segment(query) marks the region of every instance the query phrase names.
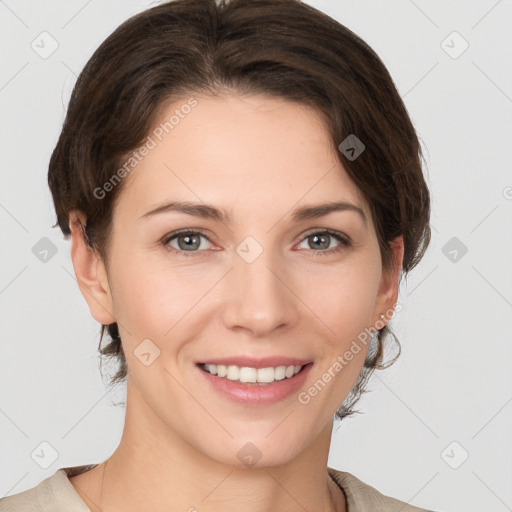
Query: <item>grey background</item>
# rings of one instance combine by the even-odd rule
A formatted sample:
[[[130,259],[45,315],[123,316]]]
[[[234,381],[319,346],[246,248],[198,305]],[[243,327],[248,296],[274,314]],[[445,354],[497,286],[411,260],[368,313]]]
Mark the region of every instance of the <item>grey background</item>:
[[[309,0],[311,4],[335,18],[366,40],[379,54],[393,76],[422,141],[428,165],[425,172],[433,197],[432,242],[426,256],[401,288],[401,310],[391,322],[404,350],[397,364],[373,377],[370,391],[359,404],[364,414],[344,421],[334,433],[329,465],[352,473],[386,494],[435,511],[512,511],[512,277],[512,38],[512,1],[393,1]],[[99,43],[126,18],[151,4],[143,1],[0,1],[0,31],[3,41],[0,59],[1,158],[0,225],[0,497],[32,487],[61,467],[104,461],[116,448],[122,432],[124,409],[111,403],[124,397],[123,386],[107,394],[98,367],[99,326],[93,320],[75,282],[69,251],[70,245],[52,225],[56,221],[46,179],[48,159],[55,144],[75,78]],[[52,38],[59,46],[45,59],[39,55],[52,49]],[[55,246],[42,262],[41,247]]]

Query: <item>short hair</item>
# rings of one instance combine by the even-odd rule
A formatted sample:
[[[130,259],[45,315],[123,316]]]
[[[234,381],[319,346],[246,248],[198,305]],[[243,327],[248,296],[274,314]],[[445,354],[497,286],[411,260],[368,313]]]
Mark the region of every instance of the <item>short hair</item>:
[[[143,11],[124,22],[98,47],[82,71],[73,89],[63,127],[49,163],[48,181],[56,211],[57,223],[66,238],[70,235],[69,214],[75,208],[86,216],[86,226],[82,226],[87,243],[100,254],[108,269],[108,243],[110,239],[114,206],[126,180],[120,180],[105,197],[99,197],[98,190],[114,176],[128,156],[143,143],[166,106],[177,99],[194,93],[213,96],[225,93],[262,94],[312,107],[323,120],[338,157],[369,205],[380,250],[383,270],[390,270],[394,263],[390,241],[403,234],[404,252],[400,279],[413,269],[423,256],[430,241],[430,195],[422,171],[423,158],[418,138],[405,106],[387,69],[376,53],[351,30],[322,12],[298,0],[174,0]],[[373,370],[383,368],[384,340],[391,334],[395,340],[400,350],[400,344],[388,324],[374,336],[357,382],[336,413],[339,420],[354,413],[353,406],[359,399]],[[115,359],[120,366],[109,384],[125,380],[128,371],[117,324],[102,325],[98,350],[102,356]],[[352,134],[366,146],[358,158],[349,158],[337,147]],[[106,330],[111,340],[105,347],[101,345]]]

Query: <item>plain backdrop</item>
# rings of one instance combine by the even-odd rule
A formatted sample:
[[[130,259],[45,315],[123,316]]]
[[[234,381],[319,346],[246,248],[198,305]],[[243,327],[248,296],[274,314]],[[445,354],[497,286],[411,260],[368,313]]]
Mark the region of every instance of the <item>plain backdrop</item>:
[[[404,283],[400,293],[401,310],[391,322],[402,345],[402,356],[390,369],[376,373],[358,408],[364,413],[335,425],[329,465],[349,472],[388,495],[432,510],[456,512],[512,510],[512,76],[512,1],[312,0],[308,2],[347,26],[371,45],[390,70],[423,144],[427,162],[425,171],[432,194],[432,243],[423,260]],[[75,78],[98,45],[125,19],[157,2],[80,0],[42,1],[0,0],[0,31],[2,38],[0,69],[1,149],[0,230],[0,496],[14,494],[34,486],[61,467],[102,462],[116,449],[123,428],[124,407],[113,405],[124,397],[124,385],[107,394],[98,366],[99,325],[93,320],[74,278],[69,243],[53,225],[56,220],[47,184],[47,163],[57,139]],[[44,452],[55,460],[44,468],[35,454]],[[40,246],[53,248],[42,262]]]

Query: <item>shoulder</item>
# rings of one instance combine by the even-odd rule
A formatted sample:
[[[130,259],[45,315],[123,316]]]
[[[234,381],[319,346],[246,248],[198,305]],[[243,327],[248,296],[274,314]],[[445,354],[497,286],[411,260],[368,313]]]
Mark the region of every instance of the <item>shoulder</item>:
[[[345,494],[347,505],[347,512],[373,512],[377,510],[380,512],[434,512],[429,510],[413,506],[394,498],[384,495],[370,485],[366,484],[350,473],[334,469],[328,467],[328,472]]]
[[[68,512],[91,512],[81,499],[68,479],[68,475],[66,469],[59,469],[51,476],[42,481],[36,486],[30,489],[0,499],[0,512],[60,512],[65,509]]]

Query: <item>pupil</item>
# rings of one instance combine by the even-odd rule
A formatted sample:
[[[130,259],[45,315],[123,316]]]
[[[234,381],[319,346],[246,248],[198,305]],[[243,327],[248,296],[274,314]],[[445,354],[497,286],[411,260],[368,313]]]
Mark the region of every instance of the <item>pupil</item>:
[[[192,248],[193,249],[197,249],[199,244],[198,243],[198,236],[194,236],[186,235],[181,237],[181,239],[185,240],[185,244],[186,244],[184,247],[180,245],[182,249],[185,248],[185,250]]]
[[[316,245],[316,247],[322,246],[322,248],[328,248],[329,244],[328,241],[328,237],[325,235],[319,236],[321,235],[313,235],[314,244],[315,242],[316,244],[319,240],[320,241],[320,245]],[[323,243],[322,245],[322,241],[323,239]]]

